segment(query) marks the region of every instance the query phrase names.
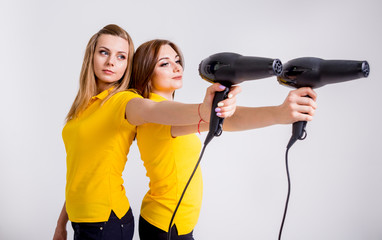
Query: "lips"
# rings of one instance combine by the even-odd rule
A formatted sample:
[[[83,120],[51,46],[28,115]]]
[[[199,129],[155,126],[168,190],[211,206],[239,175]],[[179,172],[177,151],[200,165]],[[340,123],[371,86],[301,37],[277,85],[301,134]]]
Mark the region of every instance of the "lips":
[[[175,80],[181,80],[182,78],[182,76],[177,76],[172,78]]]
[[[110,70],[106,69],[101,71],[105,72],[104,73],[109,75],[114,74],[114,72]]]

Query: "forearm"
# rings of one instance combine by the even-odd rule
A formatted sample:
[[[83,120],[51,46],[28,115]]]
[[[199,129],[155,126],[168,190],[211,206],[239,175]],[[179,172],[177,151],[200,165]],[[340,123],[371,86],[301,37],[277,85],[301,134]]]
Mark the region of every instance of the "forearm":
[[[290,92],[284,102],[280,106],[257,107],[247,107],[237,106],[235,112],[232,116],[225,119],[223,123],[223,130],[228,131],[241,131],[265,127],[277,124],[290,124],[299,121],[312,121],[317,106],[315,101],[316,95],[312,89],[308,88],[301,88]],[[181,134],[197,132],[198,128],[197,126],[178,127],[172,131],[176,134]],[[208,124],[202,123],[199,128],[200,132],[208,130]],[[312,96],[308,99],[306,95]]]
[[[315,101],[317,96],[315,92],[310,88],[300,88],[290,92],[282,104],[278,106],[262,107],[237,107],[235,114],[231,117],[226,119],[224,122],[223,129],[227,131],[237,131],[260,128],[277,124],[290,124],[299,121],[312,121],[314,113],[317,106]],[[310,98],[304,97],[308,95],[310,96]]]
[[[54,233],[53,240],[66,240],[67,238],[67,232],[66,227],[68,220],[69,222],[68,216],[66,210],[66,202],[65,202],[61,211],[60,215],[58,219],[56,228]]]
[[[279,111],[278,107],[274,106],[268,107],[245,107],[237,106],[235,113],[230,117],[224,119],[223,126],[223,131],[241,131],[259,128],[265,127],[280,123],[279,115]],[[209,130],[209,123],[201,122],[198,127],[198,124],[194,124],[185,126],[172,126],[171,132],[173,137],[175,137],[194,133],[207,131]]]
[[[177,126],[184,125],[190,125],[197,124],[200,119],[199,113],[198,112],[199,104],[186,104],[174,101],[163,101],[157,103],[151,108],[149,112],[143,113],[147,122],[159,123],[160,124]],[[208,122],[209,120],[209,110],[205,109],[199,109],[200,115],[201,113]]]
[[[223,123],[223,131],[241,131],[265,127],[277,124],[282,124],[285,120],[283,114],[287,113],[282,112],[280,106],[258,107],[247,107],[237,106],[235,112],[232,116],[225,119]],[[207,131],[209,130],[209,123],[201,122],[199,126],[196,124],[185,126],[173,126],[171,131],[173,136],[175,137],[194,133]]]
[[[65,201],[59,217],[57,222],[57,226],[60,227],[66,227],[67,222],[69,221],[67,212],[66,211],[66,203]]]
[[[223,123],[223,130],[228,131],[241,131],[259,128],[265,127],[281,123],[281,119],[279,117],[279,106],[259,107],[245,107],[237,106],[236,111],[233,116],[225,119]]]

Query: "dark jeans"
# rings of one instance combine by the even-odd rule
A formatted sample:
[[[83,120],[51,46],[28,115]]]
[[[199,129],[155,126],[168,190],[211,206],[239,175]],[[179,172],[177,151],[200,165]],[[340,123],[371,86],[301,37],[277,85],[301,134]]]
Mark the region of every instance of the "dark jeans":
[[[167,232],[164,231],[154,226],[148,222],[143,218],[140,215],[139,224],[139,232],[140,240],[167,240]],[[178,232],[176,226],[174,225],[171,230],[171,240],[194,240],[193,235],[193,231],[192,231],[188,234],[182,235],[178,235]]]
[[[119,219],[112,210],[108,222],[86,223],[71,223],[74,231],[74,240],[132,240],[134,232],[134,219],[131,208],[125,215],[125,216]]]

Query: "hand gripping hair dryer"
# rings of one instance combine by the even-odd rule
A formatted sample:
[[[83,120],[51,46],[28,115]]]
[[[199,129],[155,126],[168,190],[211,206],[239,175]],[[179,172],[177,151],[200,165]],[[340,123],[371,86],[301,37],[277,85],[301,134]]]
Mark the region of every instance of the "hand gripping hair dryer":
[[[282,73],[277,78],[280,84],[296,88],[305,87],[318,88],[327,84],[338,83],[352,80],[369,76],[370,68],[367,61],[341,60],[324,60],[319,58],[309,57],[303,57],[294,59],[293,59],[284,64]],[[287,146],[289,148],[298,140],[302,140],[306,137],[306,133],[305,129],[307,121],[300,121],[293,124],[292,136]]]
[[[244,56],[236,53],[224,52],[215,54],[201,61],[199,65],[199,73],[202,78],[213,83],[219,83],[227,87],[223,92],[216,92],[214,97],[211,112],[209,131],[204,143],[206,145],[211,141],[214,136],[220,136],[222,132],[222,126],[224,118],[217,117],[214,110],[219,102],[227,98],[228,93],[231,86],[249,80],[253,80],[270,77],[271,76],[277,76],[281,74],[282,70],[282,64],[280,60],[276,59],[258,57]]]

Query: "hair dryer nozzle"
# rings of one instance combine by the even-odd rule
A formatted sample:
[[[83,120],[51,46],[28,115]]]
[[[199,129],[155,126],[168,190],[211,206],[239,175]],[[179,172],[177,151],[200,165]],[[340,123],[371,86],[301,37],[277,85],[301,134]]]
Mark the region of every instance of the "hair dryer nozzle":
[[[352,80],[364,77],[368,77],[370,70],[369,65],[367,61],[341,60],[324,60],[319,58],[309,57],[304,57],[302,58],[298,58],[291,60],[284,64],[284,68],[282,74],[277,78],[280,84],[297,88],[304,87],[318,88],[327,84],[343,82]]]
[[[367,61],[363,61],[365,62],[362,62],[362,67],[361,65],[362,72],[364,77],[368,77],[369,73],[370,73],[370,69],[369,65]]]
[[[324,60],[319,58],[307,57],[290,60],[285,64],[281,75],[277,78],[280,84],[296,88],[305,87],[317,88],[328,84],[344,82],[364,77],[368,77],[370,71],[370,67],[367,61],[339,60]],[[292,135],[287,146],[288,149],[298,140],[304,139],[306,135],[305,126],[306,128],[306,121],[301,121],[293,123]]]

